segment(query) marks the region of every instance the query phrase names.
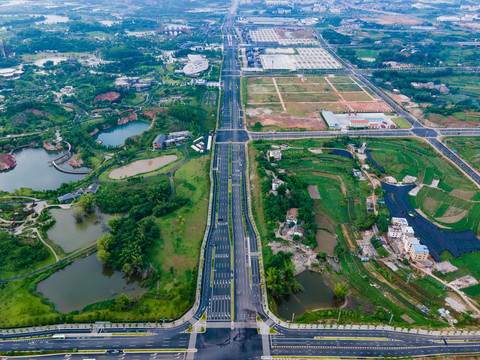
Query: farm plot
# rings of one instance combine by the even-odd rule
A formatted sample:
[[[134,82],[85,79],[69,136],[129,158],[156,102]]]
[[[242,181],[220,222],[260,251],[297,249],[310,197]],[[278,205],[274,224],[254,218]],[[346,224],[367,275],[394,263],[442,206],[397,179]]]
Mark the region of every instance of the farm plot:
[[[448,147],[454,151],[474,168],[478,171],[480,171],[480,138],[476,137],[449,137],[444,139]]]
[[[384,139],[380,141],[375,139],[366,139],[367,145],[374,160],[385,170],[385,174],[394,177],[398,182],[408,175],[417,178],[416,183],[426,185],[418,193],[417,197],[411,197],[412,206],[420,210],[428,219],[444,229],[458,231],[472,230],[475,234],[479,234],[480,212],[480,203],[475,200],[480,197],[480,193],[473,183],[451,164],[434,152],[428,144],[420,140],[404,138],[406,139]]]
[[[327,110],[337,113],[352,112],[384,112],[391,111],[390,107],[384,102],[365,88],[360,82],[349,76],[325,76],[314,75],[310,76],[249,77],[243,79],[242,97],[246,110],[246,124],[255,131],[284,130],[297,129],[320,130],[326,129],[326,125],[320,115],[320,111]]]

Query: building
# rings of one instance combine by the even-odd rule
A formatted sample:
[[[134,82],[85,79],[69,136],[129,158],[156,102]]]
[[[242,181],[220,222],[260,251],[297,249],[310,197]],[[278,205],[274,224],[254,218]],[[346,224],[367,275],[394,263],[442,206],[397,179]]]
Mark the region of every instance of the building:
[[[340,124],[336,116],[335,116],[333,112],[329,111],[322,111],[322,116],[329,127],[331,129],[336,130],[340,129]]]
[[[72,194],[70,193],[63,195],[58,197],[57,199],[60,203],[73,200],[74,198]]]
[[[340,63],[330,55],[327,51],[322,48],[287,48],[275,49],[278,51],[273,54],[263,54],[259,56],[263,69],[284,69],[288,70],[311,69],[338,69],[342,67]]]
[[[86,188],[85,193],[89,193],[96,194],[100,186],[100,184],[98,183],[92,183]]]
[[[278,161],[282,159],[281,150],[269,150],[267,154],[269,161],[272,157],[275,161]]]
[[[13,68],[2,68],[4,69],[0,69],[0,77],[2,77],[6,79],[18,79],[24,72],[21,70]]]
[[[189,60],[187,64],[184,66],[183,71],[186,76],[194,77],[198,76],[203,72],[207,70],[209,66],[209,62],[206,58],[201,55],[188,55]]]
[[[409,254],[410,252],[410,259],[414,261],[423,261],[427,260],[429,255],[429,251],[427,247],[423,245],[419,244],[413,244],[410,249]]]
[[[165,147],[166,135],[162,134],[160,134],[156,136],[152,144],[153,148],[157,149],[159,148],[161,149]]]
[[[400,226],[408,226],[408,222],[406,218],[392,217],[391,221],[393,225]]]
[[[397,225],[389,225],[388,228],[388,238],[391,240],[395,239],[399,239],[401,238],[403,234],[402,227],[401,227]]]
[[[293,222],[294,226],[297,225],[298,221],[296,217],[291,216],[287,216],[286,219],[286,223],[289,227]]]
[[[330,129],[338,130],[339,129],[346,130],[349,128],[373,129],[386,128],[396,128],[396,126],[392,120],[393,116],[382,113],[358,113],[336,114],[330,111],[322,111],[322,115]]]
[[[70,96],[68,97],[73,96],[75,95],[73,86],[65,86],[64,88],[60,89],[60,93],[63,95]]]
[[[272,181],[272,191],[276,191],[278,188],[279,187],[283,184],[285,183],[282,180],[275,178]]]
[[[420,243],[418,239],[419,238],[407,236],[404,233],[402,236],[402,240],[404,247],[405,252],[409,253],[412,246],[415,245],[419,245]]]
[[[153,79],[149,78],[129,77],[127,77],[123,76],[125,77],[121,77],[117,78],[114,82],[114,85],[116,89],[121,89],[128,90],[132,87],[136,89],[135,90],[139,92],[144,91],[151,87],[152,83],[153,83]]]

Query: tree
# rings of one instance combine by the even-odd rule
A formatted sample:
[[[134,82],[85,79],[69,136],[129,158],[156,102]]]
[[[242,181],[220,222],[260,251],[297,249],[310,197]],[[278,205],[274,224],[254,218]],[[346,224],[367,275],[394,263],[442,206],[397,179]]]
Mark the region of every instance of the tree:
[[[93,195],[92,194],[88,194],[80,197],[78,204],[85,215],[92,214],[94,211],[95,199]]]
[[[337,299],[342,300],[346,298],[349,295],[348,284],[344,282],[345,283],[335,283],[334,290],[335,295]]]

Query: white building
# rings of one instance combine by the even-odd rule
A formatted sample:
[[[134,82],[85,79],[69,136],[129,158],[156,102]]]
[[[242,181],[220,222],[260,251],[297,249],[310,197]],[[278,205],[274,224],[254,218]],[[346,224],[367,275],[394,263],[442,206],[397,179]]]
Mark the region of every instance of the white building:
[[[282,159],[281,150],[269,150],[267,154],[268,158],[269,159],[273,157],[275,161],[278,161]]]
[[[275,178],[272,181],[272,190],[275,191],[283,184],[285,183],[282,180]]]
[[[397,239],[401,238],[402,234],[403,234],[402,229],[401,227],[393,225],[389,225],[391,226],[388,226],[388,237],[391,241],[393,239]]]
[[[420,244],[419,240],[417,238],[408,236],[404,235],[402,235],[402,241],[404,246],[404,250],[408,253],[410,250],[411,246],[416,244]]]
[[[391,221],[393,225],[402,226],[408,226],[408,222],[406,218],[404,218],[392,217]]]
[[[2,68],[4,69],[0,69],[0,76],[6,79],[17,79],[24,73],[22,70],[13,68]]]
[[[209,62],[204,56],[200,55],[188,55],[188,59],[189,59],[188,63],[184,66],[183,71],[186,76],[189,76],[194,77],[198,76],[203,72],[207,70],[209,66]]]

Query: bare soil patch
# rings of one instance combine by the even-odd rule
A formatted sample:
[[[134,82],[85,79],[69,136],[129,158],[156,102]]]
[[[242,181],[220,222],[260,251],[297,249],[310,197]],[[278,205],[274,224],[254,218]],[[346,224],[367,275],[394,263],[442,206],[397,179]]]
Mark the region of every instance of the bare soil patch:
[[[309,194],[312,199],[320,199],[320,195],[318,189],[318,187],[313,185],[309,185],[311,186],[308,186],[308,190]]]
[[[108,176],[112,179],[118,180],[124,178],[125,178],[152,171],[164,166],[178,159],[178,155],[167,155],[154,158],[135,161],[129,164],[119,168],[113,170]]]
[[[445,216],[437,218],[435,219],[438,220],[439,222],[446,223],[455,223],[461,220],[466,216],[467,216],[468,212],[466,209],[459,214],[458,215]],[[449,207],[449,209],[447,209],[446,215],[447,213],[452,207]]]
[[[116,92],[109,92],[101,94],[100,94],[96,96],[94,100],[95,102],[106,101],[114,102],[120,98],[121,94]]]
[[[437,126],[450,127],[478,127],[480,124],[480,117],[478,121],[470,120],[461,120],[453,115],[448,116],[444,116],[437,114],[431,113],[428,118],[429,122],[436,124]],[[469,116],[475,116],[475,113],[469,113]]]
[[[476,191],[464,191],[459,189],[455,189],[449,193],[451,194],[449,195],[453,196],[466,200],[470,200],[476,193]]]
[[[400,16],[381,16],[383,17],[375,18],[371,18],[361,19],[368,22],[373,22],[382,25],[391,25],[395,24],[406,25],[419,25],[423,23],[423,21],[406,17]]]
[[[426,198],[423,204],[423,208],[430,213],[434,213],[438,207],[439,206],[439,202],[436,200],[432,198]]]

